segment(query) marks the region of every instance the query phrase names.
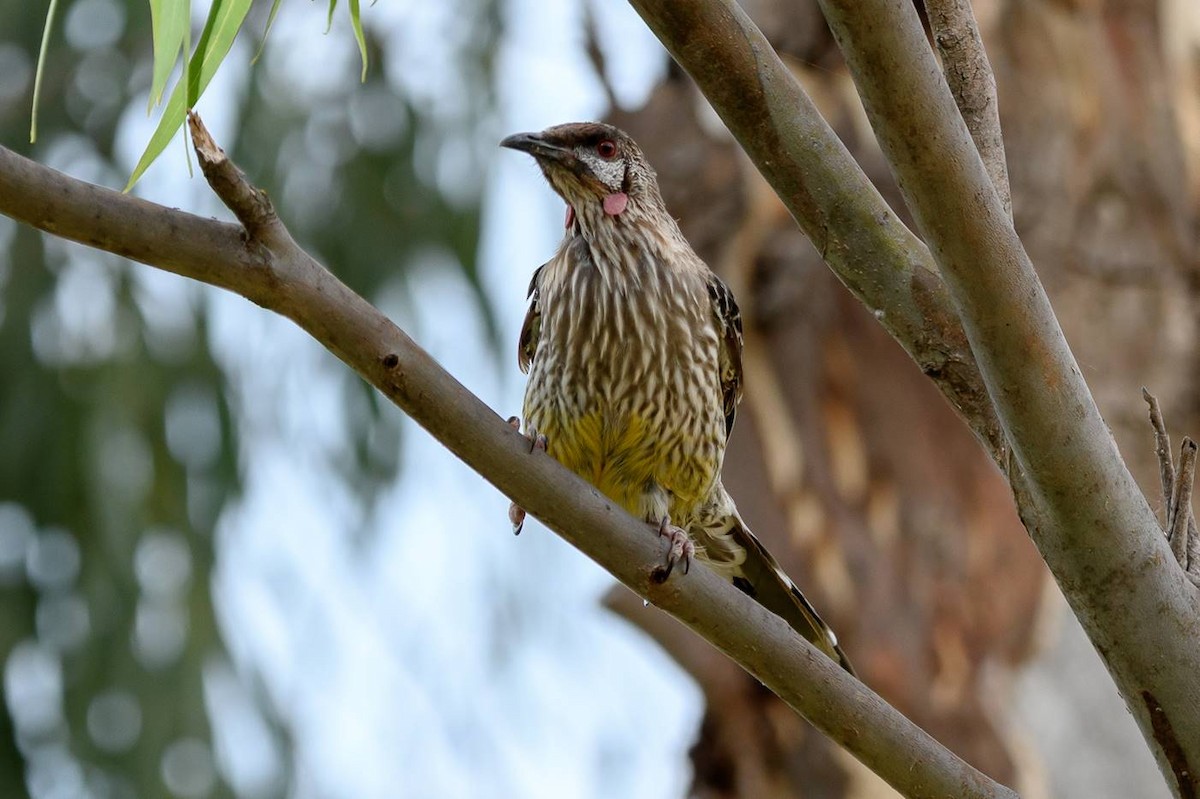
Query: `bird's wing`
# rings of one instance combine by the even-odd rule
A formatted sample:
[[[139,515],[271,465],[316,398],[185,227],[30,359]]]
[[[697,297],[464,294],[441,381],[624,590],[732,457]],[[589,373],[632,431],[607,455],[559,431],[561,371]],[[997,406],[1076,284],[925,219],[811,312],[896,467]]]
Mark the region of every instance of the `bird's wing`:
[[[724,282],[714,274],[710,274],[707,286],[720,336],[719,366],[727,437],[731,432],[735,421],[736,409],[742,393],[742,364],[743,330],[740,312],[732,292]]]
[[[540,288],[540,278],[546,265],[544,264],[533,272],[526,297],[531,301],[521,329],[518,347],[518,365],[523,374],[528,372],[538,346],[541,324],[541,311],[539,302]]]
[[[730,534],[733,541],[745,548],[746,558],[737,566],[733,579],[735,585],[769,610],[782,617],[789,625],[851,674],[855,673],[832,630],[821,618],[813,606],[756,536],[749,530],[735,512]]]

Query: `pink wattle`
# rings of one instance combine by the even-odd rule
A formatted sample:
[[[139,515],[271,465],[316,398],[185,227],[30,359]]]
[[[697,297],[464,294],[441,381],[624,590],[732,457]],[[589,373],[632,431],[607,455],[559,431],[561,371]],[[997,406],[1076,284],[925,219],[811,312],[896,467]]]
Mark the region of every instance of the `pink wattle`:
[[[622,192],[617,192],[606,196],[603,201],[603,209],[605,213],[611,216],[616,216],[622,213],[626,209],[628,201],[628,195]]]
[[[575,221],[575,212],[573,206],[568,205],[566,211],[565,228],[570,229]]]

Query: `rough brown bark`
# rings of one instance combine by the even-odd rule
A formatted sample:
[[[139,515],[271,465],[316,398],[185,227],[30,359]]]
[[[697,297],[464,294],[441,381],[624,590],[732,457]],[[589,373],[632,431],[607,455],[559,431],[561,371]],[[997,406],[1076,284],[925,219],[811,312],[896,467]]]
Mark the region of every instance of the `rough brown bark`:
[[[645,110],[615,116],[643,145],[658,168],[668,203],[700,252],[735,284],[747,319],[747,423],[735,434],[724,477],[747,518],[805,587],[845,641],[865,680],[975,766],[1005,783],[1038,792],[1034,770],[1025,767],[1004,713],[1012,694],[1007,675],[1032,655],[1049,586],[1044,568],[1014,514],[1009,490],[965,428],[904,354],[835,279],[729,141],[719,133],[687,81],[676,74],[658,89]],[[976,11],[996,74],[1016,221],[1094,394],[1143,488],[1156,497],[1157,471],[1137,387],[1144,383],[1159,391],[1168,420],[1182,432],[1200,429],[1192,373],[1195,333],[1195,172],[1177,118],[1170,107],[1195,108],[1196,84],[1180,84],[1188,70],[1163,58],[1159,11],[1153,3],[1124,5],[1036,3],[976,3]],[[713,657],[680,657],[704,689],[710,705],[693,754],[696,796],[859,796],[871,791],[856,770],[795,725],[779,724],[778,705]],[[785,56],[823,112],[897,211],[906,214],[818,12],[807,4],[757,0],[743,4]]]

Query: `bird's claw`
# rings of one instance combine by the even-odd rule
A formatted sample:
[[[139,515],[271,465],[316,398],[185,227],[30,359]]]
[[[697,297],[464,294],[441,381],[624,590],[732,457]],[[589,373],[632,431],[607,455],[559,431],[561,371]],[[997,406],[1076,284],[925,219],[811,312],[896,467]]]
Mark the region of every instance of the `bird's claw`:
[[[509,518],[514,535],[519,535],[522,531],[527,512],[514,502],[510,504],[509,513]],[[525,437],[530,440],[530,448],[528,452],[532,453],[537,450],[547,451],[548,440],[545,435],[537,433],[531,426]],[[520,432],[521,426],[521,420],[519,416],[512,416],[507,419],[507,423],[515,430]]]
[[[508,513],[510,522],[512,526],[513,535],[519,535],[522,531],[526,515],[526,511],[514,502],[510,504]]]
[[[528,432],[523,435],[530,441],[530,453],[539,449],[546,452],[548,445],[548,440],[546,436],[538,433],[532,426],[528,426]],[[507,422],[515,431],[520,432],[522,426],[520,417],[514,415],[507,418]]]
[[[655,581],[661,583],[666,581],[669,577],[677,563],[682,563],[682,570],[685,575],[689,573],[691,563],[695,556],[695,546],[684,529],[670,523],[669,517],[664,517],[658,526],[657,530],[660,537],[668,538],[669,545],[666,556],[665,564],[656,568],[651,576]]]

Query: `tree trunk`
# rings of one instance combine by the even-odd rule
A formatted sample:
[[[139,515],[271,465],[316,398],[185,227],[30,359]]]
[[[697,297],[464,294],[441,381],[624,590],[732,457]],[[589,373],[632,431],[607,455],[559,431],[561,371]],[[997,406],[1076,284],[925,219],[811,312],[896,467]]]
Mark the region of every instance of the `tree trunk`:
[[[726,461],[725,480],[744,515],[837,631],[865,682],[973,765],[1030,796],[1045,792],[1007,709],[1013,705],[1012,672],[1035,654],[1057,592],[1016,516],[1006,483],[933,386],[863,307],[844,290],[684,77],[672,71],[642,111],[613,113],[613,121],[636,137],[657,169],[668,205],[699,253],[735,287],[746,320],[745,401]],[[1200,409],[1189,364],[1194,360],[1200,100],[1196,29],[1182,23],[1198,14],[1184,3],[1110,8],[1088,3],[992,2],[975,6],[997,78],[1016,222],[1093,392],[1144,490],[1158,498],[1158,478],[1140,385],[1155,391],[1175,432],[1200,433]],[[888,791],[786,710],[781,703],[721,656],[687,644],[678,625],[658,625],[638,604],[630,617],[648,628],[702,685],[709,705],[692,756],[696,797],[874,796]],[[905,210],[815,4],[757,0],[743,4],[793,68],[826,116],[899,214]]]

